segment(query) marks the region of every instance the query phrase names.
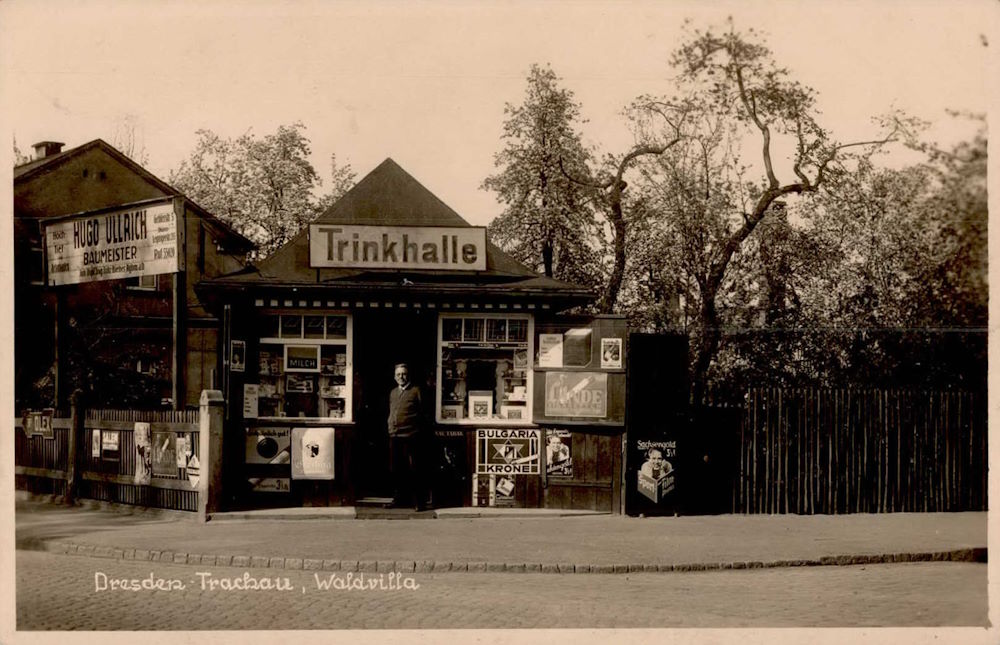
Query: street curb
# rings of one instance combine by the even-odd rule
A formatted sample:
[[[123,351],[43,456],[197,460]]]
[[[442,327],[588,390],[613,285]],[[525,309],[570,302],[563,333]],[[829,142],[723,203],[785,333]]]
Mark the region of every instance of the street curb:
[[[662,564],[638,563],[568,563],[482,562],[363,560],[337,560],[296,557],[271,557],[242,554],[197,554],[89,545],[63,541],[30,541],[17,545],[18,549],[136,562],[163,562],[178,564],[238,568],[263,568],[287,570],[336,571],[370,573],[532,573],[555,574],[601,574],[676,573],[744,569],[779,568],[932,562],[987,563],[987,547],[967,548],[933,552],[912,552],[824,556],[811,559],[759,561],[703,562]]]

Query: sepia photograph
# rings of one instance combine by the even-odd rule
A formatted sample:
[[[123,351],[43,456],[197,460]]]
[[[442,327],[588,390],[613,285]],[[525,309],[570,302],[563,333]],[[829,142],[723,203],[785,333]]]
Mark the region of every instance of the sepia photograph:
[[[997,572],[989,565],[989,178],[988,133],[1000,76],[996,58],[1000,2],[575,0],[253,1],[11,0],[0,4],[0,122],[9,184],[2,410],[13,427],[2,443],[1,642],[262,642],[285,637],[312,642],[842,642],[995,643]]]

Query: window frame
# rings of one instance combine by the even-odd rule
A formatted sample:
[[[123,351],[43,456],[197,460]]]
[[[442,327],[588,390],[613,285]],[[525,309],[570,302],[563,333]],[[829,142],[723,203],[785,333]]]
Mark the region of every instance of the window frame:
[[[160,283],[158,274],[151,275],[138,276],[131,278],[124,278],[126,287],[128,290],[153,292],[159,290]],[[152,278],[152,286],[143,285],[142,282],[144,278]],[[137,284],[131,284],[130,280],[137,280]]]
[[[258,372],[256,378],[260,386],[261,377],[259,370],[260,348],[264,345],[281,345],[283,358],[281,378],[285,378],[288,374],[313,374],[323,377],[322,369],[319,365],[316,370],[287,370],[287,351],[289,346],[314,346],[321,363],[322,346],[340,346],[345,348],[344,396],[331,398],[342,398],[344,402],[344,417],[321,416],[303,417],[279,416],[258,416],[257,419],[268,422],[285,422],[292,420],[318,421],[328,423],[353,423],[353,316],[349,311],[339,310],[326,310],[294,311],[275,309],[258,310],[258,317],[278,316],[277,337],[256,337],[257,349]],[[324,338],[305,338],[305,316],[324,316]],[[328,315],[346,317],[346,330],[345,337],[327,338],[329,327],[325,319]],[[282,316],[295,316],[301,319],[298,337],[282,335]],[[323,398],[320,393],[320,387],[317,383],[315,395],[319,398]]]
[[[501,427],[537,427],[533,422],[534,336],[535,316],[531,313],[496,311],[481,311],[440,312],[438,317],[436,353],[435,403],[435,422],[440,425],[492,427],[496,426]],[[459,419],[442,419],[442,392],[443,384],[442,375],[443,365],[442,356],[444,348],[443,332],[445,320],[470,318],[519,320],[527,321],[527,334],[524,347],[527,357],[527,364],[525,368],[526,399],[525,404],[525,419],[506,419],[498,416],[487,419],[478,419],[466,417]],[[484,319],[483,342],[491,342],[486,340],[486,330],[488,326]],[[512,345],[511,350],[520,348]]]

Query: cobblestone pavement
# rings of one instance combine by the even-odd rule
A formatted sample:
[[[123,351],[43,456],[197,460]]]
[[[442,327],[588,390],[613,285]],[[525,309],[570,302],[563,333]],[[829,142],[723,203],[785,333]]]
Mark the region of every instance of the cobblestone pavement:
[[[586,575],[453,573],[449,574],[409,574],[419,590],[388,589],[406,581],[367,573],[366,580],[380,580],[384,588],[372,590],[318,590],[313,572],[209,567],[126,561],[22,551],[16,552],[16,610],[18,630],[110,630],[357,629],[655,627],[916,626],[983,626],[987,620],[987,565],[964,563],[925,563],[657,574]],[[183,590],[95,590],[110,580],[136,580],[136,586],[149,579],[178,580]],[[275,585],[289,584],[290,590],[225,590],[226,581],[243,580],[245,575]],[[347,581],[347,573],[319,572],[319,579]]]

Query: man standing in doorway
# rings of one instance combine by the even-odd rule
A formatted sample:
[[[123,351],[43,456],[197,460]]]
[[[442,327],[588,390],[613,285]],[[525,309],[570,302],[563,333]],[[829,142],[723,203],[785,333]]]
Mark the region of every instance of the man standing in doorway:
[[[404,363],[400,363],[394,367],[394,378],[398,386],[391,391],[389,399],[388,431],[390,443],[390,463],[394,492],[393,506],[407,505],[411,498],[415,510],[420,511],[424,510],[427,496],[423,470],[424,452],[424,435],[425,431],[424,410],[420,389],[410,381],[409,367]]]

